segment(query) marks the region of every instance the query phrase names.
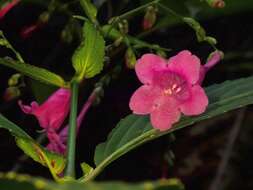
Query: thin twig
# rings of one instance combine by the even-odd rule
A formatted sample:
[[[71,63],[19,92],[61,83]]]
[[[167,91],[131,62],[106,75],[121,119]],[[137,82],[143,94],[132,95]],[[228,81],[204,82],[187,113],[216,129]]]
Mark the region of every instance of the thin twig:
[[[210,190],[219,190],[223,189],[223,186],[222,181],[229,161],[232,153],[233,148],[240,131],[241,125],[243,121],[245,114],[245,108],[241,108],[237,113],[237,116],[235,120],[234,124],[228,137],[230,139],[228,139],[226,147],[224,151],[222,159],[218,167],[216,175],[209,189]]]

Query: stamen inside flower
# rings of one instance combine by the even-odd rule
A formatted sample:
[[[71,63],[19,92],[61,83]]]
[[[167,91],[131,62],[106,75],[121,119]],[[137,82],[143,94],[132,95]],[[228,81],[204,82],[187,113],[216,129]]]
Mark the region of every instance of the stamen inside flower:
[[[165,95],[172,95],[172,91],[169,87],[168,89],[165,89],[164,92]]]
[[[188,84],[185,78],[179,74],[175,72],[168,70],[162,72],[158,71],[155,78],[154,85],[159,87],[162,91],[162,94],[166,96],[172,96],[177,99],[180,100],[187,100],[190,96]]]

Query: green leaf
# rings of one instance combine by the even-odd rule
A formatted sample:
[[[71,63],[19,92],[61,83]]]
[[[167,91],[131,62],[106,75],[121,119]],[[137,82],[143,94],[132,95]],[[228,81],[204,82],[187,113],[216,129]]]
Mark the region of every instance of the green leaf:
[[[94,169],[95,168],[93,168],[89,165],[87,163],[83,162],[82,164],[81,162],[81,168],[84,174],[84,176],[85,176],[91,173]]]
[[[96,20],[97,12],[97,8],[89,1],[91,0],[80,0],[80,3],[87,16],[91,19],[90,20],[94,22]]]
[[[93,172],[88,178],[93,178],[97,175],[110,163],[131,150],[147,142],[182,128],[193,124],[200,121],[211,118],[215,116],[220,115],[224,113],[253,103],[253,75],[252,77],[239,79],[232,81],[227,81],[223,83],[210,86],[205,89],[207,94],[209,98],[209,105],[205,113],[201,115],[194,117],[184,117],[176,124],[170,130],[163,132],[153,129],[150,123],[148,116],[140,116],[131,114],[120,121],[116,127],[112,131],[105,142],[97,146],[95,153],[94,161],[97,166]]]
[[[37,142],[24,131],[19,127],[0,114],[0,128],[2,128],[6,129],[15,137],[17,145],[24,151],[24,153],[31,157],[32,159],[49,168],[52,174],[57,178],[56,174],[60,174],[63,170],[65,166],[65,158],[57,154],[50,152],[37,143]]]
[[[183,184],[177,179],[165,179],[157,181],[148,181],[140,183],[130,184],[132,183],[116,182],[101,182],[97,183],[93,182],[87,183],[82,183],[73,180],[60,183],[57,183],[41,178],[32,177],[27,175],[22,175],[14,173],[8,173],[6,174],[0,173],[0,189],[7,190],[71,190],[69,189],[78,190],[117,190],[160,190],[164,189],[169,190],[184,190]]]
[[[103,64],[105,51],[105,43],[103,38],[93,25],[89,22],[87,21],[84,26],[83,29],[83,34],[85,39],[83,40],[81,44],[75,52],[72,58],[73,66],[75,68],[76,72],[76,78],[79,82],[80,81],[84,78],[90,78],[101,72],[103,68]]]
[[[23,74],[32,78],[36,80],[38,80],[44,83],[54,85],[60,87],[62,87],[69,88],[69,84],[66,83],[62,77],[58,75],[43,68],[38,67],[20,62],[9,59],[4,58],[0,58],[0,64],[11,68],[16,70]]]

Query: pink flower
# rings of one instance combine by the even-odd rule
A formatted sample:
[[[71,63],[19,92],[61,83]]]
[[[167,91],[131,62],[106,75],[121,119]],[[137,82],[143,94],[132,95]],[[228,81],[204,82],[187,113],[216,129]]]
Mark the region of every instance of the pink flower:
[[[130,100],[129,106],[133,113],[143,115],[150,114],[151,120],[153,127],[163,131],[171,128],[172,124],[176,123],[180,118],[181,113],[188,116],[201,114],[205,111],[208,104],[208,99],[203,89],[198,82],[199,81],[201,66],[199,58],[192,54],[187,50],[183,50],[175,56],[170,58],[168,61],[154,54],[144,54],[137,62],[135,69],[136,73],[139,79],[143,84],[142,86],[135,91]]]
[[[67,89],[61,88],[60,89],[53,93],[42,105],[38,105],[38,103],[34,101],[32,102],[30,106],[24,105],[22,104],[22,100],[18,102],[23,112],[27,114],[31,114],[37,117],[39,123],[42,128],[46,129],[46,131],[53,129],[55,131],[57,131],[60,127],[65,119],[69,111],[70,107],[70,101],[71,91]]]
[[[21,1],[19,0],[14,0],[10,2],[5,4],[1,9],[0,12],[0,19],[4,18],[5,15],[14,7]]]
[[[52,140],[50,142],[47,146],[47,149],[53,152],[59,153],[63,155],[66,153],[66,148],[68,133],[69,125],[68,125],[63,128],[62,128],[58,134],[49,134]],[[80,129],[81,124],[88,110],[97,97],[97,90],[99,89],[95,89],[91,94],[88,99],[86,103],[83,106],[78,116],[77,121],[77,134],[76,132],[77,136]]]

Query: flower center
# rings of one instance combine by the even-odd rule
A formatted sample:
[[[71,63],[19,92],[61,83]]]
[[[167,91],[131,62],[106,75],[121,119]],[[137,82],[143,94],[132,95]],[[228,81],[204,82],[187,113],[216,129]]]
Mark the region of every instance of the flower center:
[[[179,100],[185,100],[189,98],[190,97],[189,88],[188,84],[184,77],[172,71],[166,70],[168,71],[161,71],[157,72],[154,78],[154,84],[159,87],[162,91],[163,95],[173,97]]]
[[[172,85],[172,87],[166,88],[163,90],[164,94],[167,95],[174,95],[180,93],[182,90],[182,88],[175,83],[175,84]]]

